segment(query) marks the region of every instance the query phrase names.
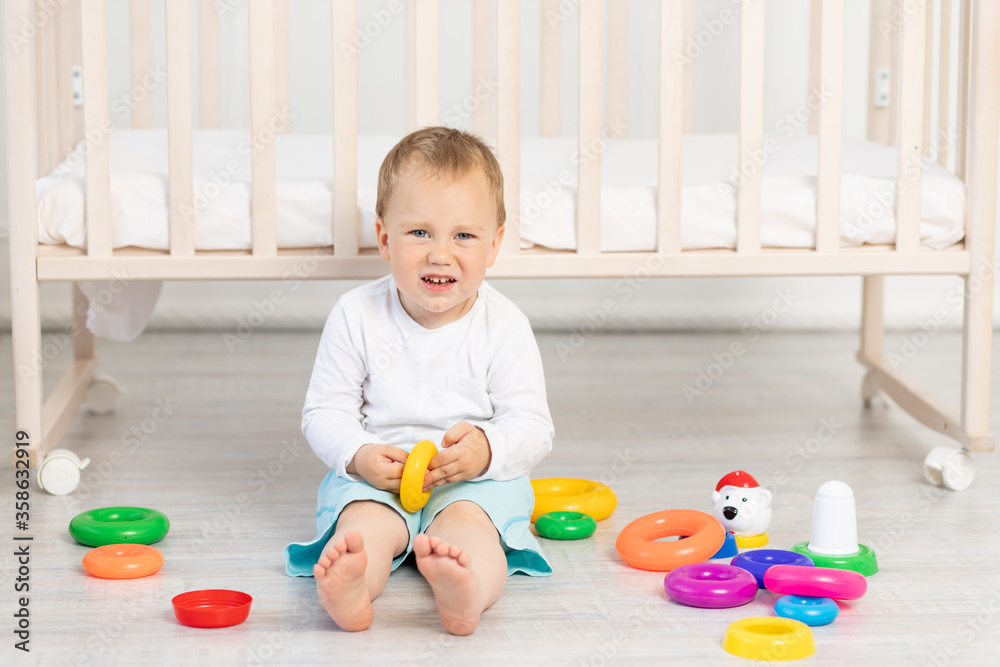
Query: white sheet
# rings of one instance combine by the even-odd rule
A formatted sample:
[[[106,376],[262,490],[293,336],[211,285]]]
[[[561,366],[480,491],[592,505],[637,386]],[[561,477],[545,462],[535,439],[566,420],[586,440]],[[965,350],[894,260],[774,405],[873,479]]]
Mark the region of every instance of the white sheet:
[[[197,249],[250,249],[250,145],[248,133],[234,130],[194,131],[195,243]],[[110,136],[113,245],[168,249],[167,202],[167,146],[165,129],[114,131]],[[277,243],[281,248],[332,245],[332,138],[328,135],[288,134],[277,138]],[[689,135],[683,142],[682,248],[735,248],[736,135]],[[602,250],[609,251],[655,250],[657,156],[655,139],[610,142],[602,154]],[[524,246],[540,245],[556,249],[575,249],[576,141],[572,138],[529,138],[522,141],[521,233]],[[764,161],[762,243],[766,247],[814,247],[816,137],[783,139],[771,138],[777,146]],[[862,140],[845,140],[843,155],[841,238],[844,246],[894,241],[896,150]],[[37,181],[40,242],[85,247],[83,146],[49,176]],[[921,238],[924,244],[938,250],[964,238],[965,184],[936,164],[923,165]],[[375,247],[374,217],[378,167],[397,137],[361,136],[358,143],[359,167],[360,246]]]

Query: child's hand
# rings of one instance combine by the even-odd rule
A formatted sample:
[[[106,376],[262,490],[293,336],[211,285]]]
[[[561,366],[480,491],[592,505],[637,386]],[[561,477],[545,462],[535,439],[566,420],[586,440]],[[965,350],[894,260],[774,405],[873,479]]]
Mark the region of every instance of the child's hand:
[[[492,453],[488,439],[483,431],[465,421],[455,424],[445,432],[441,444],[442,449],[431,461],[424,479],[424,491],[449,483],[473,479],[487,469],[491,461]]]
[[[366,444],[359,449],[346,469],[348,473],[359,475],[372,486],[378,489],[395,493],[399,493],[402,473],[408,454],[405,450],[388,444]]]

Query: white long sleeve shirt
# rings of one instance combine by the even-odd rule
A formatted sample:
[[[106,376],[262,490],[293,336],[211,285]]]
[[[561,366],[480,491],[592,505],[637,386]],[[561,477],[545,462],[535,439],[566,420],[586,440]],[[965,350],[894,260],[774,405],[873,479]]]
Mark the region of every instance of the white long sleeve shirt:
[[[359,481],[345,470],[361,445],[386,443],[408,450],[418,441],[428,439],[440,447],[445,430],[462,420],[484,429],[493,454],[488,469],[477,479],[510,480],[527,473],[552,450],[553,427],[547,403],[541,357],[528,320],[511,301],[484,282],[471,309],[461,319],[437,329],[424,329],[404,311],[391,275],[343,294],[331,312],[323,332],[303,410],[302,431],[313,450],[338,476]]]

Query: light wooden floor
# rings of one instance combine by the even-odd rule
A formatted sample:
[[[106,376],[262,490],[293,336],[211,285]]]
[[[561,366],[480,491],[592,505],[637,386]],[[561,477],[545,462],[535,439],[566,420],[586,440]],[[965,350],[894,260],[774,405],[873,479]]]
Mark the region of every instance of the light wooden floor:
[[[370,631],[351,635],[335,629],[317,606],[313,580],[286,578],[281,557],[285,543],[313,536],[314,492],[325,471],[299,434],[299,414],[319,333],[258,332],[230,354],[221,332],[148,334],[132,345],[101,344],[102,368],[128,388],[114,415],[80,415],[63,445],[93,460],[80,491],[67,499],[32,489],[31,655],[12,650],[15,562],[7,545],[0,556],[2,663],[55,665],[246,664],[510,665],[750,664],[721,650],[724,630],[735,619],[770,614],[774,596],[764,591],[749,606],[724,611],[677,606],[662,593],[663,575],[630,569],[615,555],[614,539],[628,520],[670,507],[710,510],[710,494],[722,474],[745,468],[762,482],[777,481],[770,546],[784,548],[809,538],[813,493],[822,482],[838,478],[853,486],[857,499],[860,541],[877,549],[882,571],[869,579],[870,591],[829,626],[815,629],[816,655],[800,664],[987,665],[1000,653],[999,462],[997,454],[977,454],[977,480],[970,490],[957,494],[932,487],[922,479],[921,460],[931,448],[948,442],[917,424],[895,406],[861,409],[855,335],[766,334],[754,342],[738,333],[667,335],[596,335],[563,361],[556,351],[568,334],[539,334],[557,433],[555,452],[535,470],[535,477],[564,476],[602,479],[618,491],[619,507],[590,540],[543,543],[556,571],[550,579],[514,577],[472,637],[455,639],[441,631],[428,587],[413,566],[403,565],[375,605],[376,620]],[[102,581],[85,575],[80,562],[86,550],[66,532],[70,519],[83,510],[114,505],[151,506],[167,513],[172,531],[159,545],[167,563],[157,576],[129,581]],[[199,631],[175,622],[169,599],[179,592],[204,588],[235,588],[255,597],[249,620],[234,628]],[[908,367],[945,396],[958,391],[958,337],[942,333],[919,351]],[[748,349],[691,405],[681,391],[704,371],[736,340]],[[6,443],[13,432],[11,382],[0,383],[0,424]],[[11,545],[13,488],[7,476],[2,495],[4,544]],[[0,378],[12,374],[9,336],[0,338]],[[823,423],[832,424],[837,434],[826,444],[815,440]],[[47,369],[51,379],[67,362],[62,356]]]

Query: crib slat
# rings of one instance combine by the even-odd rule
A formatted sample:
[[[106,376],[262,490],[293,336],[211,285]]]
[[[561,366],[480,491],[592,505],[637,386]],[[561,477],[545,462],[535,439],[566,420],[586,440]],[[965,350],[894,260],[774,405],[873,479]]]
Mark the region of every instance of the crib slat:
[[[694,60],[684,55],[684,88],[683,92],[684,106],[684,133],[694,133],[695,86],[695,76]],[[697,26],[697,0],[683,0],[684,8],[684,44],[694,43]]]
[[[276,252],[276,171],[275,130],[277,124],[274,105],[274,49],[273,0],[250,0],[249,7],[250,81],[251,142],[253,149],[251,156],[252,184],[251,214],[252,226],[252,247],[254,256],[274,256]]]
[[[560,19],[559,0],[542,0],[541,7],[540,98],[540,131],[542,136],[558,136],[560,132],[560,34],[562,22]]]
[[[45,81],[47,104],[46,113],[47,133],[49,137],[48,148],[48,160],[51,168],[55,168],[59,164],[60,158],[59,154],[61,141],[58,115],[60,100],[58,95],[56,54],[58,49],[56,41],[56,20],[53,13],[45,24],[46,55]],[[49,10],[54,12],[55,8]]]
[[[662,254],[675,254],[681,251],[681,192],[682,140],[685,112],[687,105],[685,98],[683,52],[686,3],[678,3],[671,0],[663,0],[660,4],[660,53],[658,171],[657,223],[658,235],[657,251]]]
[[[891,18],[891,0],[872,0],[870,16],[869,81],[868,106],[867,139],[887,145],[892,143],[890,132],[890,105],[879,106],[876,99],[880,71],[888,73],[894,79],[896,75],[892,69],[893,58],[890,52],[893,41],[879,26],[889,25]]]
[[[810,9],[809,71],[809,81],[807,93],[807,98],[815,91],[820,89],[821,81],[821,63],[822,25],[823,21],[822,8],[823,0],[811,0]],[[820,127],[820,110],[810,108],[808,114],[807,133],[812,134],[818,134]]]
[[[39,32],[33,40],[35,48],[35,69],[37,82],[35,91],[37,112],[39,116],[39,121],[37,125],[37,144],[36,149],[38,157],[37,161],[39,170],[37,176],[46,176],[51,170],[48,157],[48,127],[45,122],[46,99],[45,94],[46,90],[44,77],[45,67],[44,33]]]
[[[760,244],[762,170],[758,164],[763,153],[763,79],[764,57],[764,0],[748,0],[743,5],[741,17],[740,72],[740,111],[738,161],[740,182],[737,195],[737,251],[741,253],[759,253]]]
[[[131,0],[129,8],[130,34],[130,82],[132,90],[140,89],[144,78],[152,71],[152,52],[150,0]],[[149,94],[131,101],[134,105],[131,110],[132,128],[152,128],[153,118],[153,96]]]
[[[334,197],[333,208],[334,254],[341,257],[358,255],[358,223],[359,211],[357,195],[357,178],[358,89],[357,58],[344,49],[334,48],[332,68],[333,76],[333,127]],[[353,44],[356,21],[356,3],[332,0],[332,44]]]
[[[415,0],[415,13],[413,18],[415,34],[413,60],[416,66],[415,77],[416,128],[427,126],[438,125],[440,121],[439,106],[439,45],[438,22],[438,0]]]
[[[602,72],[602,5],[600,0],[581,0],[579,4],[579,50],[578,155],[577,226],[577,253],[585,255],[599,254],[600,250],[601,198],[602,111],[603,107]]]
[[[57,49],[57,82],[59,102],[59,138],[58,157],[59,161],[65,159],[74,146],[71,64],[70,10],[57,3],[56,7],[57,35],[56,39]]]
[[[289,72],[289,11],[288,0],[274,0],[274,16],[273,20],[274,30],[275,56],[274,67],[275,75],[275,109],[286,112],[290,109]],[[276,128],[276,132],[281,133],[286,132],[289,128],[289,123],[281,123]]]
[[[958,177],[965,181],[967,161],[968,131],[969,100],[971,19],[972,13],[971,0],[960,0],[960,16],[958,58],[958,72],[956,114],[958,141],[956,148],[956,161],[955,172]]]
[[[198,51],[200,114],[200,128],[221,128],[221,63],[219,14],[216,8],[216,0],[199,0],[198,11],[198,31],[199,47]]]
[[[816,115],[819,122],[818,155],[818,179],[816,205],[816,250],[822,252],[837,252],[840,247],[841,185],[844,67],[845,12],[844,0],[821,0],[820,89],[826,98]]]
[[[108,134],[110,127],[108,104],[105,20],[105,0],[81,0],[81,18],[83,62],[84,110],[84,124],[88,150],[86,154],[86,211],[87,251],[89,256],[98,258],[109,257],[112,253]]]
[[[901,59],[899,149],[896,218],[896,247],[898,251],[913,252],[919,248],[920,240],[919,236],[923,147],[923,111],[924,63],[923,50],[925,43],[926,13],[918,9],[907,16],[901,27]]]
[[[932,74],[933,70],[934,20],[934,8],[935,0],[925,0],[926,24],[925,32],[924,63],[924,90],[923,125],[923,142],[924,154],[928,156],[931,145],[932,113],[933,79]]]
[[[38,209],[35,184],[39,169],[37,97],[31,92],[38,86],[35,54],[28,43],[17,44],[10,36],[21,36],[16,27],[32,25],[34,3],[30,0],[4,0],[0,5],[4,25],[8,33],[3,41],[6,94],[6,152],[11,284],[10,308],[13,356],[13,371],[9,381],[14,384],[16,397],[13,428],[27,432],[35,444],[42,436],[43,373],[22,372],[22,369],[38,369],[39,353],[42,348],[39,286],[36,281],[38,242]]]
[[[970,274],[965,281],[966,299],[963,314],[963,371],[960,415],[963,430],[970,433],[985,433],[989,431],[992,333],[994,254],[997,197],[998,145],[998,107],[1000,103],[1000,4],[993,2],[976,3],[970,79],[972,83],[969,156],[967,189],[968,197],[966,244],[970,252]]]
[[[616,0],[609,5],[609,23],[608,38],[609,68],[608,87],[609,117],[621,130],[616,132],[616,138],[625,139],[628,135],[628,82],[629,4],[628,0]]]
[[[498,1],[497,6],[497,146],[498,160],[504,174],[504,201],[507,218],[502,253],[503,257],[520,254],[520,48],[520,10],[518,2]]]
[[[474,45],[473,90],[478,103],[473,112],[473,130],[481,137],[490,137],[494,135],[494,102],[493,97],[495,93],[494,56],[495,52],[494,35],[494,21],[495,11],[494,0],[475,0],[474,9]],[[481,100],[478,95],[482,85],[490,91],[489,97]]]
[[[404,14],[405,39],[404,46],[405,55],[404,59],[405,65],[405,129],[408,134],[417,128],[416,119],[416,64],[413,56],[416,42],[416,26],[414,17],[417,0],[404,0],[405,5]]]
[[[931,144],[937,149],[939,165],[948,169],[950,126],[950,61],[951,39],[951,0],[941,0],[939,80],[938,109],[938,131]]]
[[[169,238],[171,256],[190,256],[194,254],[193,166],[191,26],[190,7],[189,2],[165,2],[168,115]]]

